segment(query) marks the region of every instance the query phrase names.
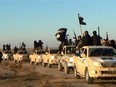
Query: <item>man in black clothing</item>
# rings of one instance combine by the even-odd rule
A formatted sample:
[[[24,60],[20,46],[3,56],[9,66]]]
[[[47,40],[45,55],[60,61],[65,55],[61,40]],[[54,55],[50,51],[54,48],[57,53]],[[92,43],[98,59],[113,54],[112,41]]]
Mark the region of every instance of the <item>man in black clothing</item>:
[[[14,54],[16,54],[18,50],[18,49],[15,45],[14,50]]]
[[[111,46],[116,49],[116,45],[114,40],[111,40],[110,42],[110,46]]]
[[[5,43],[3,46],[3,51],[5,51]]]
[[[44,44],[40,39],[38,42],[38,47],[41,51],[43,48],[43,44]]]
[[[91,37],[88,32],[89,31],[85,31],[84,33],[84,37],[83,35],[81,44],[79,44],[78,49],[79,49],[84,46],[87,46],[92,44],[91,41]]]
[[[93,31],[92,41],[92,45],[101,45],[101,39],[102,39],[99,35],[98,36],[96,31]]]

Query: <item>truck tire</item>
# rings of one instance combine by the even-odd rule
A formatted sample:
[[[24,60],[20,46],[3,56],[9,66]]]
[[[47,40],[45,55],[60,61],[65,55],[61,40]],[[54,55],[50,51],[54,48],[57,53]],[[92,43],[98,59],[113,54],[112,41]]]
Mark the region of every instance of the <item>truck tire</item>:
[[[15,63],[17,63],[17,60],[14,60]]]
[[[65,74],[69,74],[70,70],[69,67],[65,66],[64,68]]]
[[[63,71],[63,68],[61,63],[58,64],[58,69],[59,71]]]
[[[80,75],[77,74],[77,70],[75,66],[74,68],[74,74],[75,78],[80,79]]]
[[[30,59],[30,64],[33,65],[33,63]]]
[[[52,66],[53,65],[48,62],[47,65],[48,63],[48,68],[51,68]]]
[[[42,66],[45,67],[46,67],[46,63],[42,62]]]
[[[86,69],[85,74],[85,78],[87,83],[89,84],[93,84],[93,79],[94,81],[93,77],[91,77],[90,78],[89,73],[88,69]]]
[[[38,65],[38,62],[35,62],[35,65]]]
[[[35,65],[38,65],[38,63],[36,59],[35,60]]]

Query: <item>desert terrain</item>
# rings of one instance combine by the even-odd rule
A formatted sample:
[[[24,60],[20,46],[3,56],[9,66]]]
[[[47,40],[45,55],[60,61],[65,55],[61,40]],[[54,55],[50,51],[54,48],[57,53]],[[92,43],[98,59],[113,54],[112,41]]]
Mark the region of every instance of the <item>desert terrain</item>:
[[[14,61],[2,61],[0,65],[0,87],[115,87],[116,85],[116,81],[97,81],[97,80],[93,83],[95,84],[88,84],[86,83],[84,78],[78,79],[75,78],[73,74],[73,72],[70,73],[72,74],[66,74],[63,72],[58,71],[57,66],[54,66],[51,68],[41,66],[41,65],[40,63],[37,67],[37,65],[31,65],[27,62],[22,63],[18,64],[19,63],[14,63]]]

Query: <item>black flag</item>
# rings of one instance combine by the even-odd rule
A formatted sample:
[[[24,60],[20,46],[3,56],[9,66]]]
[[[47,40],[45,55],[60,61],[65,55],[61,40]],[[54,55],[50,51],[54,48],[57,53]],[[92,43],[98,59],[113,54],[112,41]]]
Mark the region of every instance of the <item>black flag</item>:
[[[80,25],[86,25],[86,23],[82,21],[85,19],[78,14],[79,21]]]
[[[66,40],[65,36],[66,37],[67,28],[60,28],[56,34],[55,35],[58,41],[62,41],[61,42]]]

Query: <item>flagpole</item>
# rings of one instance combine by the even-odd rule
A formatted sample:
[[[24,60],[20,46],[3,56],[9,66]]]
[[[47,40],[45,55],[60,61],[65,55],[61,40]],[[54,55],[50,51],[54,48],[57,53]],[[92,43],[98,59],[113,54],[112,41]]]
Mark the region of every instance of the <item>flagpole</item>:
[[[81,25],[80,26],[81,36],[83,36],[83,33]]]
[[[100,37],[100,28],[98,26],[98,34]]]

